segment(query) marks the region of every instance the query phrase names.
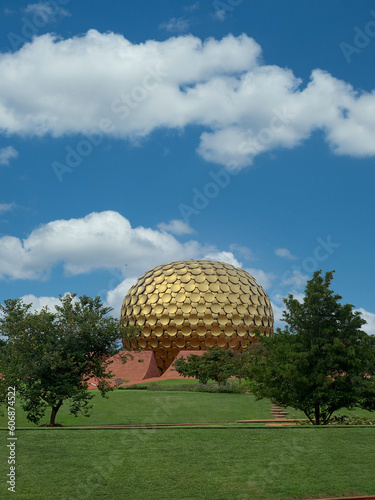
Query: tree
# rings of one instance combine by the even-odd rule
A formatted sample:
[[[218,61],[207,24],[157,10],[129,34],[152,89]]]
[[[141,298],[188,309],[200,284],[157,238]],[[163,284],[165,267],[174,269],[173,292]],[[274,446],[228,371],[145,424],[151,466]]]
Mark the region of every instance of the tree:
[[[302,304],[291,295],[284,302],[287,309],[283,314],[283,319],[287,324],[284,330],[278,329],[272,337],[260,337],[259,342],[249,348],[253,358],[249,369],[249,377],[253,392],[260,398],[265,397],[282,406],[290,406],[303,411],[311,422],[316,425],[328,423],[332,413],[342,408],[360,407],[375,410],[374,354],[375,350],[374,339],[360,329],[365,323],[358,312],[353,311],[353,305],[340,303],[342,297],[334,293],[330,288],[334,272],[327,272],[323,278],[318,270],[311,280],[307,282],[304,299]]]
[[[193,354],[188,356],[187,359],[181,358],[175,361],[174,364],[176,371],[185,377],[187,376],[197,378],[202,384],[206,384],[209,379],[213,379],[220,385],[225,385],[229,377],[234,374],[234,358],[233,351],[218,347],[214,348],[210,348],[201,356],[195,355]]]
[[[57,413],[64,402],[68,403],[71,414],[76,415],[80,412],[87,416],[91,408],[90,401],[94,395],[88,389],[88,379],[97,378],[97,386],[102,396],[112,389],[108,380],[114,376],[107,369],[111,362],[109,358],[119,352],[119,340],[124,336],[124,330],[119,321],[107,315],[113,308],[103,306],[99,297],[93,299],[84,295],[77,300],[75,294],[68,294],[60,298],[60,305],[56,306],[56,312],[51,312],[47,307],[38,312],[32,310],[32,304],[24,304],[21,299],[6,300],[5,305],[1,305],[0,332],[6,339],[5,344],[0,351],[0,371],[2,375],[0,382],[0,398],[4,403],[8,386],[14,386],[30,421],[36,423],[43,417],[48,405],[51,407],[50,425],[54,427]],[[126,355],[120,354],[125,363]]]

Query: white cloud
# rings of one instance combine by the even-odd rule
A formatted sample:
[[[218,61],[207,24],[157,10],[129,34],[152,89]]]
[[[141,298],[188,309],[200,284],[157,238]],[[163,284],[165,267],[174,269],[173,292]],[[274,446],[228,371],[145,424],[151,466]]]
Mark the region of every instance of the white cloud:
[[[30,302],[33,306],[33,310],[38,311],[47,306],[52,312],[55,312],[55,306],[60,304],[60,299],[55,297],[50,297],[46,296],[38,297],[32,294],[27,294],[29,295],[25,295],[21,298],[25,304],[30,304]]]
[[[288,249],[284,248],[279,248],[275,250],[275,255],[279,256],[280,257],[285,258],[289,260],[295,260],[296,258]]]
[[[213,260],[230,264],[236,267],[242,267],[242,263],[239,262],[235,257],[232,252],[222,251],[220,252],[211,252],[206,254],[202,259]]]
[[[274,281],[275,275],[272,273],[267,273],[260,269],[250,268],[246,268],[245,270],[254,277],[259,284],[265,289],[269,288],[271,286],[273,279]]]
[[[253,260],[254,258],[253,254],[250,248],[247,247],[242,245],[235,244],[231,244],[229,247],[231,251],[236,251],[242,255],[245,259],[249,260]]]
[[[225,20],[226,16],[226,11],[223,9],[219,9],[213,14],[213,18],[222,22],[223,21]]]
[[[367,324],[365,324],[361,329],[370,335],[375,335],[375,314],[367,311],[363,308],[359,308],[355,310],[359,312],[360,312],[364,320],[366,320]]]
[[[167,21],[162,22],[159,26],[159,29],[163,29],[170,33],[183,33],[189,30],[190,23],[187,19],[181,18],[183,17],[177,18],[173,17]]]
[[[48,34],[35,38],[16,52],[0,54],[0,129],[3,133],[62,136],[66,134],[90,134],[94,128],[115,137],[134,140],[146,136],[159,127],[178,129],[194,124],[204,128],[196,151],[205,159],[231,168],[250,166],[256,156],[276,148],[294,148],[316,131],[321,131],[334,153],[362,157],[375,156],[375,92],[356,91],[352,86],[319,69],[314,70],[306,86],[288,69],[261,63],[261,47],[250,37],[229,35],[221,40],[208,39],[204,42],[192,35],[178,36],[161,42],[149,40],[141,44],[132,44],[121,35],[90,30],[87,34],[64,40]],[[110,119],[110,126],[105,127],[103,117]]]
[[[308,277],[307,275],[303,275],[302,273],[297,270],[293,270],[290,274],[289,278],[285,278],[280,285],[281,286],[290,285],[298,287],[296,288],[301,288],[306,285],[306,284]]]
[[[0,203],[0,214],[2,214],[8,212],[12,210],[16,207],[16,205],[13,201],[12,203]]]
[[[199,1],[198,1],[194,3],[183,7],[184,11],[188,12],[192,12],[195,11],[199,9],[200,5]]]
[[[12,146],[6,146],[8,147],[0,148],[0,165],[9,165],[9,161],[14,158],[17,158],[19,155],[18,151]]]
[[[162,231],[177,235],[190,234],[195,233],[194,229],[190,227],[191,226],[182,220],[174,219],[166,223],[163,222],[158,224],[158,228]]]
[[[274,324],[275,328],[278,327],[282,328],[283,326],[283,322],[281,321],[282,315],[283,317],[283,312],[285,309],[285,307],[279,305],[271,301],[273,313],[274,315]]]
[[[90,272],[96,269],[126,269],[126,274],[138,275],[159,264],[175,260],[200,257],[208,250],[197,242],[192,240],[182,244],[173,236],[165,232],[142,227],[132,228],[129,221],[119,213],[111,211],[92,213],[81,219],[55,220],[36,229],[24,240],[11,236],[0,237],[0,277],[8,277],[16,279],[39,279],[47,277],[51,268],[59,263],[63,263],[65,272],[70,276]]]
[[[55,1],[53,5],[47,1],[45,2],[41,2],[33,4],[29,4],[24,10],[25,13],[34,15],[41,19],[45,23],[50,22],[56,20],[56,16],[65,17],[71,15],[66,10],[56,4]]]
[[[108,291],[105,302],[105,304],[113,308],[111,315],[116,317],[120,317],[121,307],[122,303],[125,296],[133,284],[137,281],[138,277],[129,277],[120,283],[117,287],[112,290]]]

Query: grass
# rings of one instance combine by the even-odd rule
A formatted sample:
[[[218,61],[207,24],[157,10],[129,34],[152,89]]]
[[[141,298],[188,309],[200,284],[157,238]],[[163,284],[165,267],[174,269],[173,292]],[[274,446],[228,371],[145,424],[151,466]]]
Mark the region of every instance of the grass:
[[[91,425],[114,424],[173,423],[187,423],[222,422],[246,419],[264,419],[271,418],[269,402],[265,400],[257,401],[254,396],[247,394],[218,394],[194,392],[129,390],[129,391],[118,390],[109,393],[109,398],[103,398],[96,392],[93,401],[94,407],[90,419],[83,416],[75,417],[69,414],[67,407],[63,405],[59,411],[56,421],[65,426],[86,426]],[[28,421],[25,414],[20,407],[16,407],[16,427],[37,427]],[[49,417],[49,410],[40,423],[41,424],[48,423]],[[3,416],[0,420],[0,427],[5,427],[7,420]]]
[[[375,494],[375,476],[372,469],[375,462],[374,430],[370,428],[293,428],[275,429],[271,428],[253,429],[162,429],[155,430],[138,429],[104,430],[26,430],[17,432],[17,481],[15,499],[30,500],[53,498],[59,500],[80,499],[179,500],[280,500]],[[6,446],[0,447],[0,475],[5,478],[8,471]],[[5,479],[0,486],[0,498],[6,498]],[[2,431],[4,442],[7,433]]]

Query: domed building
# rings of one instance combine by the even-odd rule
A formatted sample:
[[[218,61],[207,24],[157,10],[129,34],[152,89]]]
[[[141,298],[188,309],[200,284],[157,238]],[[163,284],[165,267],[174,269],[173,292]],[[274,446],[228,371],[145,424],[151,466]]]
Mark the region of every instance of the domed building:
[[[274,320],[270,299],[260,284],[248,273],[242,269],[226,263],[207,260],[188,260],[174,262],[155,267],[139,278],[126,295],[121,308],[121,318],[124,326],[133,325],[141,328],[142,332],[131,344],[124,342],[124,348],[137,348],[154,351],[157,364],[162,373],[170,366],[181,350],[202,350],[216,346],[241,350],[254,338],[254,329],[258,328],[264,335],[270,335],[273,329]]]

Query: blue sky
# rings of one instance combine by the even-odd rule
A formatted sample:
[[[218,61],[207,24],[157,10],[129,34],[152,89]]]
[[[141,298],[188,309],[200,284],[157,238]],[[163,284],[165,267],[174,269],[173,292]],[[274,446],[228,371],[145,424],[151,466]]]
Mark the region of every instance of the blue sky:
[[[373,62],[375,55],[375,10],[371,1],[330,1],[228,0],[209,2],[62,0],[29,3],[17,0],[3,2],[0,28],[0,280],[1,299],[21,297],[37,306],[55,304],[60,293],[73,292],[101,297],[118,314],[122,298],[135,279],[155,265],[187,258],[221,259],[250,271],[267,290],[273,303],[276,318],[280,318],[283,297],[290,293],[302,298],[305,283],[316,269],[336,271],[332,288],[365,315],[368,333],[375,333],[374,280],[374,229],[375,88]]]

